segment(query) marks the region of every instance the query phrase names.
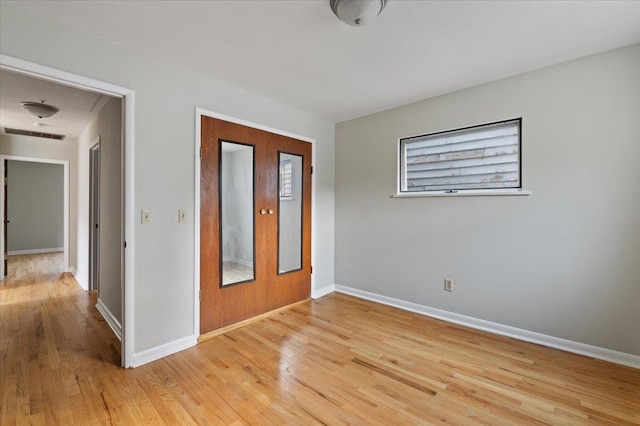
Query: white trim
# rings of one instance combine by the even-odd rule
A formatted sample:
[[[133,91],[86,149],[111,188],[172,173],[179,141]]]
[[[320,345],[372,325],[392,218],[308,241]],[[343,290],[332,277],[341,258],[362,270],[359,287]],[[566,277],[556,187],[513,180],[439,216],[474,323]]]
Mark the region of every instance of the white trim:
[[[66,272],[69,268],[69,236],[70,230],[69,217],[69,194],[70,190],[69,165],[69,161],[44,158],[9,155],[2,154],[0,157],[0,176],[4,177],[4,160],[17,161],[52,164],[58,164],[63,165],[63,238],[63,267]],[[5,236],[4,233],[4,227],[0,225],[0,247],[4,247]],[[5,187],[3,184],[0,193],[0,206],[4,206],[5,194]],[[4,262],[0,262],[0,280],[4,280]],[[0,223],[4,223],[5,218],[4,213],[4,208],[0,208]]]
[[[101,299],[98,299],[96,306],[97,309],[113,331],[118,339],[121,340],[122,330],[121,326],[119,322],[107,307],[102,301]]]
[[[184,350],[194,346],[197,344],[197,336],[193,335],[194,336],[188,336],[171,342],[143,351],[134,353],[133,358],[132,367],[137,367]]]
[[[476,329],[490,332],[496,334],[561,350],[611,362],[635,368],[640,368],[640,356],[621,352],[560,338],[484,320],[442,310],[435,308],[369,292],[341,285],[335,285],[335,291],[390,306]]]
[[[124,250],[124,278],[122,283],[123,305],[123,313],[122,366],[127,368],[134,366],[134,282],[134,267],[135,263],[134,250],[134,226],[136,219],[135,215],[134,178],[134,130],[135,92],[131,90],[124,97],[124,118],[123,122],[124,160],[123,176],[124,188],[124,239],[126,246]]]
[[[205,116],[218,119],[256,129],[304,141],[312,143],[315,143],[315,139],[268,126],[231,116],[197,107],[196,108],[196,117]],[[196,138],[199,142],[199,137]]]
[[[75,269],[71,268],[70,272],[73,274],[75,279],[84,291],[88,291],[88,279],[84,276],[79,274]]]
[[[335,284],[331,284],[331,285],[324,287],[320,289],[313,290],[311,296],[312,299],[318,299],[327,295],[334,292],[336,287]]]
[[[38,64],[13,57],[4,54],[0,54],[0,68],[6,70],[40,79],[80,89],[108,95],[121,97],[130,94],[131,90],[120,86],[64,71],[54,68]]]
[[[195,160],[194,191],[194,223],[193,227],[194,231],[194,270],[193,313],[193,336],[200,336],[200,188],[201,160],[200,156],[201,148],[201,117],[207,113],[196,106],[195,111],[195,143],[194,156]]]
[[[135,223],[134,208],[134,114],[135,91],[127,88],[75,74],[9,56],[4,54],[0,54],[0,69],[7,70],[21,74],[81,89],[123,98],[124,102],[123,138],[124,152],[123,184],[124,188],[124,238],[128,246],[124,251],[124,277],[122,281],[123,291],[123,307],[122,330],[123,338],[121,351],[122,355],[121,365],[125,367],[133,366],[134,348],[134,266],[135,262],[133,232]]]
[[[451,197],[474,196],[524,196],[531,195],[533,191],[518,189],[487,189],[485,190],[459,190],[451,192],[442,191],[424,192],[408,192],[398,193],[391,195],[391,198],[410,198],[433,197]]]
[[[55,248],[30,249],[24,250],[19,250],[9,251],[8,250],[7,255],[19,255],[30,254],[47,253],[60,252],[64,252],[64,247],[57,247]],[[69,268],[65,268],[65,270],[69,271]]]
[[[315,168],[316,154],[316,143],[315,139],[299,135],[286,131],[278,129],[197,107],[195,107],[195,172],[194,179],[195,189],[194,212],[194,291],[193,295],[194,307],[193,330],[196,337],[200,335],[200,302],[199,298],[200,290],[200,177],[201,117],[205,116],[218,119],[288,137],[311,143],[312,153],[312,162],[311,166]],[[311,266],[315,265],[316,255],[315,243],[316,227],[316,189],[315,174],[311,174],[312,195],[311,230],[311,245],[312,250]],[[311,293],[314,294],[315,282],[314,274],[312,272],[311,277]]]

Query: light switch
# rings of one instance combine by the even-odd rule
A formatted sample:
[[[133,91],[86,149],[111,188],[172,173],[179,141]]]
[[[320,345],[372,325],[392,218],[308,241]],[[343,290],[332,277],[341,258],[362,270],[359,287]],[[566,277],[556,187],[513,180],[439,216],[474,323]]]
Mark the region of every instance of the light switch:
[[[151,224],[151,210],[149,209],[142,209],[141,214],[141,224]]]
[[[187,219],[187,210],[185,209],[179,209],[178,216],[178,223],[185,223]]]

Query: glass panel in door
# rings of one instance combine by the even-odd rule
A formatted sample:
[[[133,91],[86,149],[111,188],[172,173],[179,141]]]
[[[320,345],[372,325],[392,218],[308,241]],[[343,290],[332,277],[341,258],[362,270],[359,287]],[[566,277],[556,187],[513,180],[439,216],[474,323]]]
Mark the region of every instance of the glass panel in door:
[[[254,147],[250,145],[220,141],[220,192],[221,260],[221,287],[255,280],[254,193]]]
[[[278,231],[278,273],[281,274],[302,269],[302,236],[303,198],[302,194],[303,182],[303,156],[279,152],[279,186]]]

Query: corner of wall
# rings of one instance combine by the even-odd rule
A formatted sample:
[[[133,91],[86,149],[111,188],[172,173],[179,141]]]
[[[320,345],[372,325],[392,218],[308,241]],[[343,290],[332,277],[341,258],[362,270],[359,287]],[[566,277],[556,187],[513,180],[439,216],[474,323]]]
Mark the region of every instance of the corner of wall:
[[[116,335],[119,340],[122,340],[122,330],[120,322],[116,318],[102,301],[101,299],[98,299],[96,306],[97,309],[113,331]]]
[[[335,284],[331,284],[322,288],[312,290],[311,294],[311,298],[314,299],[318,299],[327,295],[334,292],[335,290]]]
[[[161,345],[139,352],[134,353],[133,358],[132,367],[138,367],[148,363],[184,350],[194,346],[197,344],[197,336],[192,335]]]

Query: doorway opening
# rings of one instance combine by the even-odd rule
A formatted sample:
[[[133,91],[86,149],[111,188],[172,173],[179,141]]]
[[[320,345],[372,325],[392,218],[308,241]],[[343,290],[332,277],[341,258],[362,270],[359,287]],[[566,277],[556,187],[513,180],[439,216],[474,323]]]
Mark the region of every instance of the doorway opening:
[[[100,139],[98,138],[95,144],[89,150],[89,247],[89,281],[88,286],[90,290],[98,291],[100,274],[99,273],[100,251]]]
[[[120,323],[121,329],[120,357],[122,367],[130,367],[134,366],[133,303],[133,248],[134,244],[133,235],[134,216],[133,205],[133,142],[134,92],[126,88],[48,67],[0,54],[0,70],[31,77],[36,79],[90,92],[106,95],[121,100],[120,105],[121,125],[119,131],[122,144],[122,153],[118,149],[117,160],[121,165],[117,180],[120,202],[118,206],[121,222],[121,226],[114,236],[119,242],[122,251],[117,282],[120,288],[118,306],[121,313]],[[83,246],[84,253],[77,252],[76,264],[89,265],[89,246],[87,237],[86,245]],[[0,245],[4,245],[5,236],[4,227],[0,227]],[[73,228],[86,233],[88,227],[86,223],[81,227]],[[4,274],[4,262],[0,262],[0,280]],[[111,153],[112,158],[116,159],[116,153]],[[88,170],[85,178],[88,182]],[[65,263],[69,266],[69,258]],[[68,200],[64,205],[69,205]]]
[[[3,206],[2,210],[4,259],[2,263],[2,277],[9,276],[8,256],[13,255],[63,251],[62,266],[66,272],[69,268],[69,162],[67,161],[10,155],[0,155],[0,176],[4,176],[4,184],[0,193],[0,199]],[[27,198],[15,196],[26,190],[30,191]],[[14,194],[10,202],[9,194]],[[54,194],[50,192],[57,189]]]

